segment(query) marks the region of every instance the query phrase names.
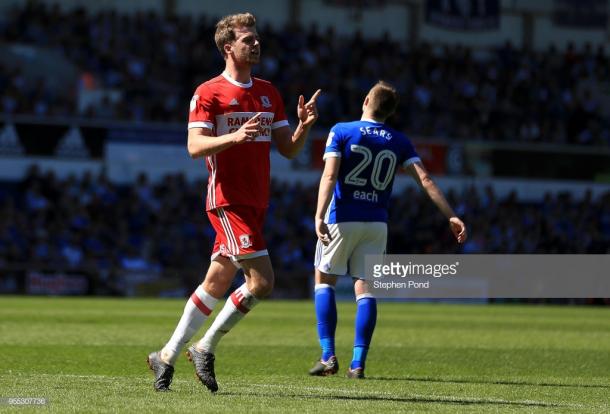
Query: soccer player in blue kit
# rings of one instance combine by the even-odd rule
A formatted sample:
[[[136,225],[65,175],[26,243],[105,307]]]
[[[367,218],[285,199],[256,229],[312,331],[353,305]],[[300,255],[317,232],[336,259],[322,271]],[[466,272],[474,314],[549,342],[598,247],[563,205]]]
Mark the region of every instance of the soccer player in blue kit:
[[[334,289],[338,276],[347,275],[353,278],[357,308],[352,362],[347,372],[348,378],[364,378],[365,361],[375,326],[377,314],[376,299],[371,293],[365,277],[365,254],[383,254],[386,250],[388,207],[395,175],[398,165],[406,170],[447,218],[449,226],[459,243],[465,242],[467,236],[465,225],[455,214],[441,191],[429,176],[414,148],[406,136],[383,123],[395,112],[398,102],[398,93],[389,83],[379,81],[368,93],[363,103],[361,120],[352,122],[336,124],[330,131],[324,154],[325,166],[320,182],[315,224],[318,239],[315,260],[315,305],[319,339],[322,350],[321,358],[310,371],[310,375],[325,376],[335,374],[339,367],[335,354],[334,339],[337,320],[337,314]]]

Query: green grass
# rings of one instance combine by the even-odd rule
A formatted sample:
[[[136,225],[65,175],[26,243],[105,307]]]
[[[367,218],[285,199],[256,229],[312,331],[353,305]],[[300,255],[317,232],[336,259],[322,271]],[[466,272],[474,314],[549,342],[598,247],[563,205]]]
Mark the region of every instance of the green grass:
[[[184,356],[178,361],[171,393],[155,393],[145,361],[149,352],[160,348],[169,337],[185,303],[181,300],[151,300],[26,298],[0,297],[0,397],[46,397],[50,403],[44,407],[0,407],[1,412],[330,412],[529,413],[610,412],[610,309],[577,307],[454,305],[380,303],[377,328],[368,360],[366,381],[347,380],[343,375],[351,356],[354,303],[340,303],[337,346],[342,375],[330,378],[311,378],[305,374],[319,355],[313,306],[310,302],[264,302],[223,339],[217,351],[216,370],[221,390],[213,396],[195,380],[193,370]]]

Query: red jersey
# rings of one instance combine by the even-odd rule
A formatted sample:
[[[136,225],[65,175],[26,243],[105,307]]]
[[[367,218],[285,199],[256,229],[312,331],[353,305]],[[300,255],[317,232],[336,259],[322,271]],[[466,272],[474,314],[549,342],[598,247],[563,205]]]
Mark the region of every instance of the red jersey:
[[[214,155],[206,157],[206,164],[209,172],[206,211],[229,205],[246,205],[262,208],[268,207],[270,178],[270,160],[271,130],[288,125],[283,103],[278,90],[269,82],[254,77],[248,84],[239,83],[224,73],[202,84],[197,88],[191,101],[188,128],[202,127],[211,129],[214,136],[220,136],[236,131],[258,112],[262,112],[260,119],[261,132],[254,140],[235,145]]]

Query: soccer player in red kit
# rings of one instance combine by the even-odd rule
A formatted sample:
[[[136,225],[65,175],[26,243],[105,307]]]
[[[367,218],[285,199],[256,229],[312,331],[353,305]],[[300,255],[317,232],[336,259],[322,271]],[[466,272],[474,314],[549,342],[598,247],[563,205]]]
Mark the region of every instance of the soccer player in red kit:
[[[202,339],[188,348],[187,355],[194,365],[197,376],[210,391],[215,392],[218,388],[214,371],[214,353],[219,340],[263,298],[271,293],[274,282],[274,274],[262,234],[262,228],[269,197],[270,171],[269,153],[272,140],[283,157],[292,158],[302,149],[311,127],[317,119],[316,100],[321,91],[319,89],[306,104],[303,96],[299,97],[297,108],[299,123],[293,134],[290,130],[280,94],[270,82],[251,77],[251,68],[260,61],[260,44],[253,15],[246,13],[226,16],[216,24],[215,41],[225,60],[225,69],[222,74],[200,85],[191,100],[188,128],[188,152],[194,158],[205,157],[209,174],[206,205],[208,217],[216,232],[210,266],[204,280],[187,301],[183,314],[171,338],[161,351],[151,353],[148,358],[148,364],[155,374],[155,390],[167,391],[173,377],[174,365],[180,351],[204,323],[217,302],[230,288],[238,268],[243,268],[246,282],[234,291]]]

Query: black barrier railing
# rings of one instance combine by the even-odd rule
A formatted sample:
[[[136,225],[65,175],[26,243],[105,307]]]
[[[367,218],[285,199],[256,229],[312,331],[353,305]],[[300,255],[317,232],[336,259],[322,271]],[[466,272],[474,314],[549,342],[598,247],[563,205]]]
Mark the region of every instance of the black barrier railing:
[[[75,296],[184,297],[191,293],[202,280],[206,269],[177,268],[151,269],[100,268],[95,266],[83,266],[75,267],[57,266],[40,263],[16,263],[0,263],[0,294],[70,296]],[[303,299],[310,297],[310,277],[312,273],[308,268],[299,270],[281,271],[281,277],[276,278],[273,298]],[[242,276],[238,275],[235,281],[236,286],[242,283]]]
[[[473,140],[459,141],[412,137],[416,147],[428,168],[433,174],[442,175],[530,178],[610,182],[610,148],[587,147],[564,144],[494,142]],[[109,143],[156,144],[186,146],[186,126],[181,124],[112,122],[106,122],[76,118],[39,118],[28,116],[12,116],[0,115],[0,156],[23,157],[44,157],[48,159],[82,159],[103,160]],[[312,132],[310,141],[293,165],[298,168],[319,168],[328,130],[320,128]]]

